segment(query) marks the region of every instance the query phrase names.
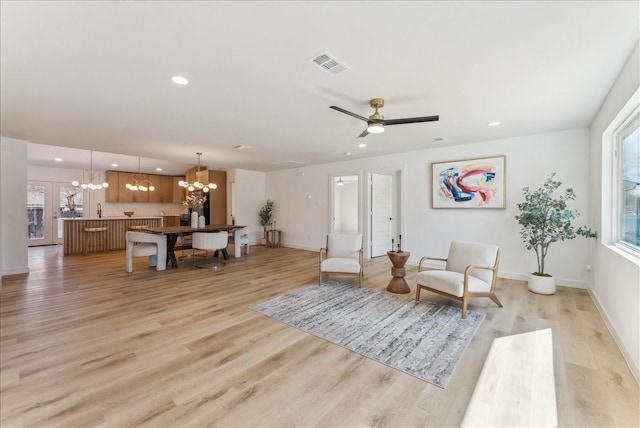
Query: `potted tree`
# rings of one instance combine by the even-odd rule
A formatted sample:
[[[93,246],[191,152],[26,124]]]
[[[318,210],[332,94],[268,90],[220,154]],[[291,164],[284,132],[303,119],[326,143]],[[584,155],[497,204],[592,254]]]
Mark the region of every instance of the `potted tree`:
[[[583,236],[587,238],[597,238],[597,233],[588,228],[583,226],[576,228],[573,224],[573,220],[579,216],[578,210],[567,208],[567,201],[574,200],[576,196],[572,188],[568,188],[559,195],[555,195],[562,183],[553,179],[556,173],[552,173],[546,180],[541,188],[531,191],[528,186],[523,188],[525,201],[516,205],[521,213],[515,217],[521,227],[520,235],[527,250],[534,250],[537,258],[537,271],[530,274],[529,279],[529,291],[541,294],[555,294],[555,282],[553,277],[545,272],[545,261],[550,245],[555,242],[574,239],[578,236]]]
[[[263,246],[266,239],[266,234],[268,226],[272,224],[272,220],[274,208],[274,202],[268,198],[267,200],[261,208],[258,214],[260,223],[263,228],[263,236],[262,240],[263,242]]]

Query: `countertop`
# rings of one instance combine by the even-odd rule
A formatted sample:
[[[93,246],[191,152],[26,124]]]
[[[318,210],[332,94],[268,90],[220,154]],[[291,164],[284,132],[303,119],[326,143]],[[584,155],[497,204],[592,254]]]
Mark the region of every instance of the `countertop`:
[[[61,218],[66,221],[91,220],[93,221],[97,220],[117,220],[128,219],[132,220],[139,219],[160,219],[164,216],[134,216],[130,217],[124,216],[114,216],[112,217],[104,217],[100,218],[96,217],[86,218]]]

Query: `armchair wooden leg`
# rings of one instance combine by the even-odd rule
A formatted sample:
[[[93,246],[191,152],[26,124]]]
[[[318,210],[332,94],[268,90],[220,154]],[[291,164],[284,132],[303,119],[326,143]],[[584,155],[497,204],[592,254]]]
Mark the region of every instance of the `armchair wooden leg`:
[[[323,272],[319,271],[319,277],[318,284],[320,285],[322,282],[322,273]]]
[[[420,293],[421,289],[420,285],[416,285],[416,295],[415,300],[418,301],[420,300]]]
[[[495,293],[492,293],[492,294],[488,296],[500,307],[503,307],[503,305]]]
[[[462,314],[461,318],[464,319],[466,318],[467,306],[467,301],[468,299],[466,295],[464,295],[462,301]]]

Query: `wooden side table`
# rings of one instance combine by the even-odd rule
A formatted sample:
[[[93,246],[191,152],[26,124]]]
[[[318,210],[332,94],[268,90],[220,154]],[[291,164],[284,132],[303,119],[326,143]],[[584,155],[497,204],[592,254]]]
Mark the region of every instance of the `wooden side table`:
[[[277,230],[271,229],[273,230],[267,230],[266,233],[266,247],[271,248],[277,248],[281,246],[281,230]]]
[[[386,291],[399,294],[405,294],[410,292],[410,288],[405,279],[406,274],[406,270],[404,266],[410,256],[410,252],[405,251],[401,252],[388,251],[387,254],[393,265],[391,272],[393,277],[388,286]]]

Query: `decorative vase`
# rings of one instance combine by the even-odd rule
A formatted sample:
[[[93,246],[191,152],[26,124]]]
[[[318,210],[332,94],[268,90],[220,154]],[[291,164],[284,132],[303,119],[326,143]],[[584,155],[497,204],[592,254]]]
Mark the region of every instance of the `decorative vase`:
[[[198,219],[198,228],[204,228],[205,226],[206,221],[205,217],[201,215]]]
[[[542,276],[531,274],[529,274],[528,286],[529,290],[535,293],[540,294],[550,295],[555,293],[556,289],[554,276]]]
[[[198,226],[198,213],[194,211],[191,214],[191,228],[197,228]]]

